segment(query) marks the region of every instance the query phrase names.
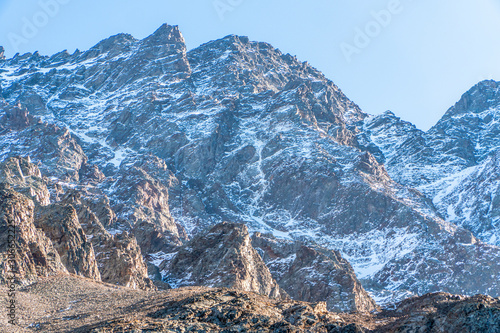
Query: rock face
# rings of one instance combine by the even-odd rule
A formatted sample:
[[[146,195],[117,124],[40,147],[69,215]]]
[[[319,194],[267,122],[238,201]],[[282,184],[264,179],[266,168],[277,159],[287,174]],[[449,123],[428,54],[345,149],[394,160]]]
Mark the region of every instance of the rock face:
[[[146,156],[135,159],[127,159],[122,162],[126,165],[122,168],[113,183],[109,185],[114,190],[108,191],[113,209],[117,215],[117,223],[126,226],[132,230],[144,253],[155,253],[159,251],[166,251],[170,248],[181,245],[186,238],[184,228],[175,222],[170,213],[169,204],[169,193],[168,188],[178,181],[168,169],[165,162],[154,156]]]
[[[24,194],[39,204],[44,206],[50,204],[50,194],[47,188],[46,183],[42,178],[41,172],[36,165],[32,164],[29,158],[16,157],[12,157],[0,164],[0,182],[6,183],[13,187],[18,192]]]
[[[28,266],[22,269],[21,282],[34,280],[38,276],[45,276],[51,272],[69,272],[97,280],[139,289],[151,289],[155,288],[147,276],[147,269],[140,249],[135,238],[126,232],[111,235],[103,226],[100,219],[111,225],[116,218],[106,198],[98,191],[94,193],[88,191],[97,190],[91,187],[87,189],[68,190],[55,205],[50,203],[50,195],[46,185],[48,180],[42,176],[37,166],[31,163],[29,158],[12,157],[0,164],[0,181],[8,186],[11,192],[17,195],[15,201],[3,208],[14,207],[22,216],[18,222],[25,221],[28,231],[22,232],[21,237],[35,253],[26,253],[19,261],[28,260],[18,264]],[[32,198],[34,202],[13,191],[10,186]],[[31,256],[36,256],[35,271],[32,266]],[[2,280],[6,275],[5,270],[2,275]],[[19,251],[28,251],[22,247]]]
[[[5,283],[7,278],[14,276],[14,280],[18,283],[25,284],[36,280],[37,276],[48,276],[52,274],[68,272],[62,263],[58,253],[52,244],[51,240],[47,238],[43,232],[35,227],[34,220],[34,202],[21,194],[16,192],[8,185],[4,183],[0,183],[0,253],[1,257],[0,262],[0,279],[1,283]],[[9,235],[14,236],[16,246],[14,251],[9,250],[11,243],[9,239]]]
[[[500,150],[493,153],[486,159],[476,166],[469,168],[442,181],[444,187],[434,196],[434,204],[446,218],[463,227],[473,232],[478,238],[487,243],[500,246],[500,178]]]
[[[61,260],[69,272],[91,278],[97,280],[101,279],[96,260],[92,244],[87,238],[79,222],[77,213],[73,206],[56,203],[43,208],[37,217],[35,221],[36,226],[42,230],[51,239],[61,258]]]
[[[487,161],[491,153],[498,149],[498,83],[490,81],[479,83],[429,131],[424,133],[390,113],[375,117],[366,114],[333,83],[317,70],[268,44],[233,35],[204,44],[188,52],[178,28],[164,25],[142,41],[124,34],[109,37],[85,52],[62,52],[49,57],[37,53],[21,55],[0,61],[0,83],[4,100],[0,107],[0,162],[15,156],[29,157],[50,180],[51,202],[58,202],[70,188],[86,189],[96,195],[86,204],[109,233],[127,233],[135,238],[150,267],[158,266],[160,259],[203,230],[223,221],[243,222],[251,232],[272,233],[277,239],[301,241],[314,250],[319,261],[316,268],[324,273],[317,281],[335,279],[325,267],[337,264],[331,251],[328,255],[317,250],[321,246],[341,253],[351,264],[360,281],[375,293],[393,292],[396,296],[433,291],[446,291],[455,293],[500,295],[500,248],[477,240],[492,242],[496,226],[495,211],[481,206],[482,221],[470,224],[466,212],[444,193],[452,181],[441,177],[465,171]],[[494,186],[487,193],[494,208],[496,191]],[[296,289],[297,293],[309,298],[307,290]],[[362,302],[354,301],[350,306],[361,306]],[[138,265],[133,276],[140,277]],[[494,178],[484,175],[484,182]],[[308,258],[309,251],[300,254]]]
[[[165,267],[165,279],[172,287],[197,286],[222,287],[254,292],[274,298],[286,298],[287,296],[280,288],[257,252],[252,246],[246,225],[224,222],[213,227],[208,232],[197,236],[180,248],[170,261],[164,263]]]
[[[100,252],[97,260],[99,264],[101,275],[104,282],[116,284],[136,289],[154,289],[156,288],[148,277],[147,267],[143,259],[141,251],[134,237],[125,232],[115,235],[105,240],[99,248]]]
[[[482,81],[466,92],[456,104],[446,112],[440,121],[427,132],[423,132],[389,112],[383,115],[367,119],[364,124],[364,131],[360,134],[365,145],[379,151],[378,158],[384,160],[388,171],[392,178],[404,184],[416,187],[431,199],[441,216],[450,221],[471,231],[483,241],[495,245],[500,245],[500,231],[496,201],[498,190],[496,175],[500,127],[498,122],[500,115],[500,96],[499,83],[495,81]]]
[[[98,216],[108,217],[108,214],[103,214],[102,212],[107,212],[106,206],[106,202],[92,197],[92,193],[83,193],[75,190],[67,192],[60,203],[69,204],[76,209],[79,221],[85,233],[92,243],[101,278],[103,282],[116,284],[137,289],[154,289],[152,282],[148,277],[147,272],[147,268],[136,240],[133,236],[125,232],[112,235],[105,229]],[[95,214],[93,210],[101,212],[101,214]]]
[[[75,139],[70,133],[68,129],[63,129],[56,125],[43,122],[33,117],[26,108],[19,105],[12,107],[4,104],[0,104],[0,108],[4,112],[0,122],[3,127],[0,131],[4,139],[0,143],[3,158],[18,156],[30,156],[31,160],[36,164],[40,163],[41,170],[45,176],[53,176],[65,182],[70,181],[79,181],[79,169],[86,163],[87,158]]]
[[[377,305],[363,288],[357,278],[350,264],[341,257],[340,253],[315,246],[311,247],[297,242],[285,242],[256,233],[252,238],[252,244],[261,254],[264,261],[281,288],[287,292],[292,299],[309,302],[316,302],[325,301],[329,311],[342,312],[368,312],[377,309]]]

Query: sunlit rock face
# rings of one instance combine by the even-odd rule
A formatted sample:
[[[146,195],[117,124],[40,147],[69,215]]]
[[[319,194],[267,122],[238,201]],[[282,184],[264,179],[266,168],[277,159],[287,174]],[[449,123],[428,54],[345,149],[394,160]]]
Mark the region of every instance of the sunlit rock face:
[[[205,232],[199,234],[179,249],[172,259],[163,263],[165,279],[172,287],[194,286],[223,287],[246,291],[251,291],[274,298],[283,299],[289,298],[281,289],[256,251],[252,246],[247,227],[242,224],[225,222],[216,225]]]

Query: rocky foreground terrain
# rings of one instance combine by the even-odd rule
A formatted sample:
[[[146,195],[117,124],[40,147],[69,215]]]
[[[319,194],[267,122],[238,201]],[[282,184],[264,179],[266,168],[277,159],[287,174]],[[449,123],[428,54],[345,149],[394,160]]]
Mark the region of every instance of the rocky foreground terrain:
[[[2,318],[0,325],[1,332],[194,332],[360,332],[479,332],[492,333],[500,331],[500,300],[485,296],[466,297],[440,293],[407,299],[395,309],[372,313],[334,313],[327,311],[325,302],[310,303],[288,300],[276,300],[254,293],[222,288],[186,287],[164,291],[145,291],[96,282],[90,279],[69,275],[59,275],[40,279],[36,283],[18,290],[19,310],[19,327],[12,327]],[[1,287],[2,295],[5,288]]]
[[[19,294],[21,329],[45,331],[71,330],[102,332],[139,329],[184,331],[190,324],[197,329],[269,330],[338,331],[496,331],[500,290],[500,215],[498,159],[500,146],[500,82],[482,81],[465,94],[427,133],[389,112],[374,117],[363,111],[318,70],[268,44],[233,35],[187,50],[179,27],[164,25],[142,41],[123,33],[103,40],[87,51],[61,52],[51,56],[29,53],[6,59],[0,46],[0,285],[5,285],[13,266]],[[16,230],[15,265],[9,265],[9,229]],[[75,304],[62,304],[62,293],[72,300]],[[88,309],[93,306],[102,310],[94,317]]]

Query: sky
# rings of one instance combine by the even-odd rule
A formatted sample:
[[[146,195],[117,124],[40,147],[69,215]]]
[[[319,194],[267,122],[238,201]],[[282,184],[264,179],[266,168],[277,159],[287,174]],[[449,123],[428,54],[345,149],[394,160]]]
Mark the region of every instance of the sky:
[[[269,42],[284,53],[289,53],[310,64],[322,72],[367,113],[377,115],[389,109],[400,117],[415,124],[420,129],[426,130],[435,124],[448,108],[458,101],[461,95],[481,80],[492,79],[500,81],[500,0],[316,0],[312,1],[284,0],[185,0],[181,1],[161,0],[0,0],[0,43],[5,49],[5,55],[10,58],[17,52],[21,53],[38,51],[45,56],[64,50],[88,49],[103,39],[118,33],[129,33],[140,39],[151,34],[162,24],[178,25],[190,50],[206,42],[232,34],[247,36],[252,40]]]

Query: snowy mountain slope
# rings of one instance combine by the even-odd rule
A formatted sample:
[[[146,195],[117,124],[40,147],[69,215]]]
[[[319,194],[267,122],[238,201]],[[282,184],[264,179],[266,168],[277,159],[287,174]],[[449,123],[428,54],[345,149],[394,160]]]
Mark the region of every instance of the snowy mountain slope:
[[[446,219],[455,223],[473,232],[481,239],[490,244],[500,246],[500,222],[499,218],[500,210],[499,204],[500,176],[500,171],[499,152],[497,151],[479,165],[464,170],[463,172],[453,176],[453,181],[445,189],[438,192],[434,200],[436,207],[445,213]]]
[[[360,137],[380,150],[382,158],[392,178],[403,184],[413,186],[432,199],[440,215],[447,220],[470,230],[482,240],[491,244],[499,245],[500,231],[497,220],[498,210],[495,204],[498,172],[496,165],[498,150],[500,146],[500,83],[493,81],[482,81],[464,94],[456,105],[449,109],[438,123],[425,133],[390,113],[366,119],[363,127],[364,131]]]
[[[401,151],[421,151],[417,144],[425,135],[410,125],[396,120],[389,113],[381,123],[364,113],[316,69],[264,43],[250,42],[247,37],[230,36],[208,43],[188,52],[178,28],[165,25],[142,41],[127,35],[113,36],[85,52],[60,53],[50,57],[28,54],[0,61],[0,83],[6,104],[0,109],[0,116],[29,122],[19,127],[16,120],[0,132],[0,155],[3,159],[13,154],[32,155],[33,160],[45,166],[57,186],[90,186],[84,175],[91,169],[93,190],[110,199],[110,205],[118,217],[106,228],[133,232],[146,257],[158,259],[157,253],[170,253],[172,249],[204,228],[225,220],[245,223],[251,232],[271,233],[280,238],[302,240],[340,251],[366,285],[376,291],[389,290],[420,293],[437,290],[469,294],[481,293],[500,294],[500,248],[481,243],[468,231],[443,220],[430,199],[406,185],[420,185],[413,177],[425,162],[431,169],[430,176],[449,170],[455,172],[472,165],[475,161],[442,146],[443,155],[435,154],[430,143],[415,163],[411,173],[401,168]],[[56,145],[25,139],[37,136],[35,128],[56,126],[69,129],[55,137]],[[59,171],[69,163],[73,173],[63,177]],[[70,150],[60,146],[66,140],[73,142]],[[439,178],[428,176],[426,184]]]
[[[444,175],[453,174],[471,166],[475,165],[473,156],[464,157],[463,154],[447,149],[447,143],[452,140],[443,133],[432,134],[421,131],[412,124],[401,119],[389,111],[381,115],[369,118],[362,124],[363,130],[359,135],[360,139],[367,147],[374,146],[382,152],[377,157],[384,162],[387,169],[392,178],[404,185],[420,188],[437,181]],[[429,186],[429,191],[423,192],[432,198],[434,186]]]

